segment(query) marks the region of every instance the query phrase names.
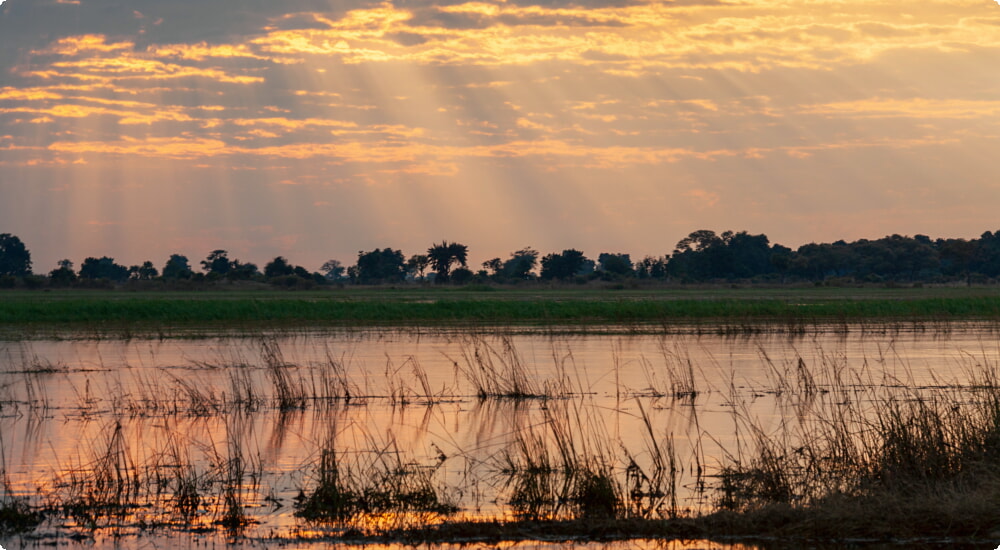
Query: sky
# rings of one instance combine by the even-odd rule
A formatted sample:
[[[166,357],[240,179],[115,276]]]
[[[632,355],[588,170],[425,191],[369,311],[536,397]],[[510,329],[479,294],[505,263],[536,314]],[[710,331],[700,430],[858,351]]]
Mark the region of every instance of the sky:
[[[995,0],[7,0],[0,5],[0,232],[17,234],[32,252],[35,272],[48,273],[60,259],[110,256],[126,266],[152,260],[159,268],[173,252],[187,255],[195,265],[215,248],[261,266],[278,254],[313,271],[331,258],[352,265],[360,252],[389,246],[410,256],[444,240],[467,244],[471,265],[530,246],[544,254],[575,247],[593,259],[603,252],[663,256],[693,230],[745,230],[789,247],[898,234],[971,239],[1000,228],[1000,7]]]

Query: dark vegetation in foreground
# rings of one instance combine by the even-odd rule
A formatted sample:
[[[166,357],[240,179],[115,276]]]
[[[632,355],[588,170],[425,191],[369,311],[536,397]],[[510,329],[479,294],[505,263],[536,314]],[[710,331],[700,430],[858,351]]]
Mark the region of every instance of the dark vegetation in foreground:
[[[625,486],[620,486],[596,457],[577,457],[552,465],[530,465],[519,473],[537,485],[546,475],[572,479],[565,494],[559,496],[571,511],[569,517],[547,520],[538,512],[559,507],[552,501],[532,503],[539,506],[516,521],[460,521],[366,533],[352,530],[347,537],[429,542],[468,540],[588,539],[593,540],[640,538],[694,539],[742,539],[765,538],[875,541],[929,538],[983,540],[1000,540],[1000,387],[982,388],[981,399],[970,405],[938,400],[892,399],[875,402],[875,420],[856,423],[861,418],[828,418],[810,427],[806,440],[790,445],[757,433],[752,452],[745,457],[730,457],[711,491],[715,508],[703,514],[685,514],[668,505],[677,466],[672,455],[661,456],[663,470],[638,470]]]
[[[647,449],[651,459],[641,467],[632,459],[623,478],[617,475],[602,442],[575,440],[569,425],[587,420],[556,412],[548,415],[552,447],[534,432],[525,435],[510,456],[507,469],[513,520],[441,521],[373,531],[350,529],[342,534],[344,538],[432,542],[461,540],[584,539],[596,540],[638,538],[697,539],[746,539],[763,538],[878,541],[926,538],[1000,540],[1000,380],[994,367],[978,365],[967,394],[910,390],[886,393],[841,377],[842,372],[811,372],[801,359],[793,369],[784,369],[787,405],[810,413],[782,424],[777,433],[768,433],[750,416],[737,413],[747,450],[732,452],[718,471],[703,473],[700,458],[696,483],[706,491],[709,505],[700,510],[680,507],[677,503],[679,471],[690,466],[679,463],[670,437],[657,437],[649,425]],[[303,509],[314,510],[319,500],[329,512],[311,519],[342,520],[357,510],[353,502],[345,501],[329,473],[337,468],[324,462],[318,488],[307,499]],[[436,499],[413,499],[446,516]],[[695,401],[698,393],[692,389],[674,394],[675,399]]]
[[[695,452],[692,465],[680,462],[672,435],[656,433],[639,399],[634,403],[645,426],[641,454],[625,449],[625,468],[615,447],[622,445],[588,416],[564,378],[545,384],[508,384],[524,377],[525,366],[507,344],[498,349],[475,339],[460,370],[478,390],[476,400],[539,406],[544,422],[527,425],[496,458],[505,518],[469,521],[434,481],[434,473],[451,458],[442,454],[432,464],[412,460],[391,441],[364,453],[339,447],[337,421],[329,422],[327,439],[320,442],[311,479],[295,500],[295,515],[314,528],[289,536],[301,540],[399,540],[408,542],[460,540],[671,538],[783,538],[888,540],[923,537],[1000,540],[1000,381],[998,367],[984,360],[971,366],[967,385],[932,388],[886,387],[832,362],[774,365],[775,394],[784,408],[801,411],[772,430],[741,408],[739,394],[731,395],[740,444],[716,468]],[[273,389],[264,393],[233,371],[231,393],[219,395],[186,385],[184,395],[156,389],[149,395],[174,394],[172,404],[149,399],[113,405],[118,414],[150,414],[148,409],[228,414],[226,443],[214,449],[209,467],[194,466],[174,441],[147,460],[137,455],[118,418],[110,423],[85,462],[73,468],[40,501],[12,493],[5,470],[0,512],[0,532],[29,532],[46,518],[63,516],[81,530],[155,529],[194,524],[239,538],[254,521],[246,510],[260,488],[260,464],[245,452],[237,435],[254,411],[269,407],[284,412],[314,407],[338,408],[355,398],[345,366],[331,359],[330,372],[321,383],[296,379],[273,342],[263,341],[262,353]],[[694,404],[700,394],[690,366],[670,375],[678,381],[663,397]],[[695,476],[693,487],[704,499],[693,508],[678,501],[684,471]],[[385,398],[398,405],[415,398],[432,401],[443,397],[417,388],[402,388]]]

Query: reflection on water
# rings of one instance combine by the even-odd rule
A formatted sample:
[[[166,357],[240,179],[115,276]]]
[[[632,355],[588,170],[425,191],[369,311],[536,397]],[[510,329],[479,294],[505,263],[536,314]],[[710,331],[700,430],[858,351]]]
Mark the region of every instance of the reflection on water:
[[[285,334],[208,340],[46,341],[0,343],[0,437],[7,496],[23,497],[36,506],[59,502],[61,517],[49,517],[37,532],[87,536],[136,535],[154,525],[192,547],[226,529],[238,530],[244,545],[264,536],[313,538],[456,520],[579,517],[605,512],[638,517],[676,517],[710,509],[718,502],[714,475],[727,460],[747,450],[750,425],[761,433],[885,393],[965,392],[999,363],[1000,349],[993,334],[957,326],[948,332],[883,334],[765,335],[737,338],[689,335],[582,336],[533,334],[484,336],[386,331]],[[744,548],[707,542],[632,542],[628,548]],[[520,543],[490,547],[552,548],[548,545]],[[557,547],[593,547],[579,541]]]

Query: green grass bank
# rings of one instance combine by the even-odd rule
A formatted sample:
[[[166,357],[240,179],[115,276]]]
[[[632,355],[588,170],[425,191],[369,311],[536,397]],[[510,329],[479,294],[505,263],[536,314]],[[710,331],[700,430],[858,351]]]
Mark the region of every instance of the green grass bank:
[[[0,293],[0,328],[10,333],[35,329],[78,330],[103,329],[158,330],[204,328],[252,329],[266,327],[377,327],[497,325],[553,325],[586,328],[616,326],[633,328],[706,324],[730,329],[757,324],[783,325],[790,328],[832,323],[922,322],[1000,319],[1000,290],[987,287],[955,289],[700,289],[671,290],[571,290],[355,289],[306,292],[243,291],[167,292],[75,291]]]

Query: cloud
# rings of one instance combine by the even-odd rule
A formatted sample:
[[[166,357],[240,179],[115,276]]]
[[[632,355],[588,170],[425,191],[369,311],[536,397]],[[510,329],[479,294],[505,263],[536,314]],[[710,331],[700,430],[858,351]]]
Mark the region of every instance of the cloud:
[[[858,192],[918,176],[931,191],[957,182],[981,182],[1000,135],[995,61],[1000,53],[1000,19],[988,2],[921,2],[900,10],[890,1],[795,2],[556,0],[395,1],[135,0],[126,7],[110,0],[21,2],[3,4],[0,38],[0,197],[23,197],[24,204],[47,204],[35,190],[66,181],[66,196],[113,199],[127,180],[182,204],[231,202],[233,218],[266,218],[283,235],[282,223],[326,226],[309,215],[322,203],[324,215],[393,220],[411,203],[448,203],[475,235],[484,209],[536,201],[538,212],[519,220],[539,234],[582,235],[580,227],[549,228],[545,208],[560,209],[564,220],[589,219],[596,234],[617,224],[593,205],[615,202],[613,210],[660,236],[700,216],[775,224],[782,214],[751,216],[751,199],[791,207],[795,203],[831,215],[835,195],[812,187],[845,182]],[[0,200],[0,217],[28,227],[33,222]],[[991,203],[989,192],[980,190],[968,219]],[[837,199],[837,212],[868,207],[848,197]],[[426,222],[413,215],[406,238],[417,239]],[[389,226],[371,222],[372,234],[391,235]],[[515,220],[521,216],[504,210],[494,217]],[[186,224],[211,232],[194,216]],[[641,201],[619,192],[627,185]],[[406,204],[388,206],[399,195]]]

